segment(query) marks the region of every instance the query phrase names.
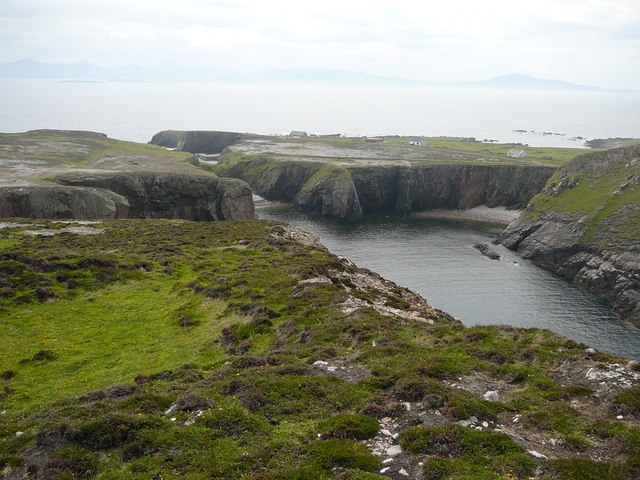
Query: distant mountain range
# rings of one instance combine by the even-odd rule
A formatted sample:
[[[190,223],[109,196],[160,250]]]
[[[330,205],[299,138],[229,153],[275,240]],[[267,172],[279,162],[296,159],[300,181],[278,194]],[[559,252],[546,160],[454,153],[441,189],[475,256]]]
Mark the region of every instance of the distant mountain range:
[[[357,72],[319,68],[299,69],[268,69],[250,73],[223,73],[204,68],[184,68],[170,62],[147,67],[136,65],[130,65],[118,68],[100,67],[85,61],[74,63],[47,63],[29,59],[24,59],[18,61],[0,64],[0,77],[11,78],[58,79],[62,81],[93,82],[118,81],[122,82],[195,81],[241,83],[299,83],[371,85],[411,85],[469,87],[575,91],[598,91],[606,89],[549,79],[542,79],[520,74],[510,74],[482,81],[472,82],[440,82],[415,80],[398,77],[386,77]]]

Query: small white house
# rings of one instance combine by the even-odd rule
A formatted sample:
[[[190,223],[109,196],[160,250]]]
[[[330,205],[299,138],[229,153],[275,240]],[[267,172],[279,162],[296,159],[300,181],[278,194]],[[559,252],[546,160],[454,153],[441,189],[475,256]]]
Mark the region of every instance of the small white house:
[[[425,137],[412,137],[411,141],[410,142],[409,141],[410,145],[422,146],[426,145],[426,141]]]
[[[513,158],[521,158],[526,157],[526,152],[522,149],[512,149],[506,154],[509,156]]]

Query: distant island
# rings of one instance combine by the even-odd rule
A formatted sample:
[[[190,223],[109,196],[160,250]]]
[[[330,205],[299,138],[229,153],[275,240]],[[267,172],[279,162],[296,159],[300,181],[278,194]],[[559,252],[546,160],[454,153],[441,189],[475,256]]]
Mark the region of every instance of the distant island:
[[[28,59],[22,59],[14,62],[0,63],[0,78],[56,79],[66,81],[163,82],[188,81],[234,83],[295,83],[326,84],[431,86],[432,87],[457,87],[573,91],[606,91],[606,89],[593,86],[581,85],[554,79],[543,79],[519,73],[511,73],[490,79],[475,81],[434,81],[374,75],[368,73],[322,68],[287,69],[266,69],[248,73],[224,72],[208,68],[184,68],[172,62],[165,62],[151,66],[129,65],[116,68],[96,66],[86,61],[71,63],[51,63]]]

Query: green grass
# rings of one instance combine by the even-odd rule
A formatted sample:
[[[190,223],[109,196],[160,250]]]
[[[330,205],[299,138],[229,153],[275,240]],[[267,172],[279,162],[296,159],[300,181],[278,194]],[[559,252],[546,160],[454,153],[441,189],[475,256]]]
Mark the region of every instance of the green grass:
[[[640,202],[640,186],[632,179],[640,177],[640,166],[628,166],[633,151],[628,151],[617,160],[611,162],[603,169],[601,157],[597,154],[586,155],[578,165],[559,171],[548,181],[546,190],[535,196],[530,202],[532,206],[528,213],[534,220],[550,212],[558,212],[571,218],[575,221],[581,220],[585,227],[581,242],[611,248],[625,248],[631,242],[640,241],[640,212],[636,207]],[[563,187],[558,195],[553,188],[561,182],[569,183],[569,187]]]
[[[534,462],[508,436],[461,427],[453,423],[471,416],[499,422],[518,413],[528,433],[565,438],[582,461],[608,445],[618,444],[620,455],[595,468],[631,479],[640,454],[640,429],[619,423],[593,422],[577,408],[567,408],[592,393],[588,389],[564,387],[555,382],[551,373],[568,361],[580,361],[585,347],[547,331],[488,326],[466,328],[443,313],[413,302],[408,291],[390,283],[385,291],[355,283],[362,272],[320,247],[291,241],[284,226],[262,221],[197,223],[180,221],[103,221],[101,235],[86,237],[67,234],[38,238],[22,234],[24,228],[0,229],[0,283],[6,287],[0,308],[1,322],[0,415],[0,469],[28,468],[42,478],[146,479],[150,478],[223,479],[299,479],[372,480],[379,477],[380,462],[362,442],[378,434],[378,418],[403,418],[403,443],[415,465],[423,461],[425,478],[456,479],[528,478]],[[477,375],[490,382],[512,382],[513,390],[494,403],[450,384]],[[382,315],[369,303],[347,315],[341,306],[349,296],[415,311],[433,324]],[[405,428],[420,422],[414,408],[438,409],[447,426]],[[535,462],[558,478],[574,479],[575,464]],[[633,388],[611,400],[615,408],[635,409]],[[312,365],[317,359],[348,367],[332,376]],[[25,219],[26,223],[58,229],[60,225]],[[325,283],[300,282],[322,276],[329,280]],[[412,401],[412,414],[400,404]],[[601,354],[601,362],[617,360]]]
[[[53,130],[35,130],[23,133],[0,133],[0,151],[5,157],[20,160],[33,160],[46,163],[51,166],[63,166],[80,167],[85,166],[98,159],[108,156],[129,156],[133,162],[138,158],[171,160],[177,163],[183,163],[193,156],[189,153],[183,152],[171,152],[161,147],[152,145],[111,139],[100,133],[77,131]]]

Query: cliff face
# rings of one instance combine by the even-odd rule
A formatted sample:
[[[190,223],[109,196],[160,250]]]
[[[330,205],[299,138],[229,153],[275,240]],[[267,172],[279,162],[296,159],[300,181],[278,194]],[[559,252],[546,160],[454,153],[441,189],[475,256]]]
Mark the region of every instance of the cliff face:
[[[535,196],[525,211],[498,238],[499,242],[520,254],[575,281],[609,301],[616,310],[640,325],[640,147],[636,146],[580,156],[558,171],[539,195]]]
[[[220,153],[227,147],[237,142],[242,136],[242,134],[235,132],[207,131],[183,131],[165,130],[154,135],[149,143],[156,145],[192,153],[202,153],[215,154]]]
[[[64,185],[103,188],[117,193],[128,199],[130,206],[129,216],[133,218],[175,218],[200,221],[237,220],[254,218],[254,207],[249,186],[239,180],[200,175],[152,173],[119,173],[117,174],[76,174],[57,177],[56,181]]]
[[[127,217],[129,209],[129,201],[121,195],[102,188],[85,188],[38,186],[27,186],[25,187],[0,187],[0,217],[45,218],[43,219],[65,218],[88,219],[118,219]]]
[[[307,162],[287,162],[270,159],[257,159],[235,163],[223,169],[222,174],[243,179],[251,185],[258,194],[268,199],[293,202],[304,210],[342,218],[357,218],[364,214],[379,213],[407,214],[414,211],[442,208],[470,208],[483,204],[493,207],[500,205],[515,207],[526,204],[533,195],[541,190],[555,169],[549,167],[472,165],[459,164],[455,165],[347,167]]]

